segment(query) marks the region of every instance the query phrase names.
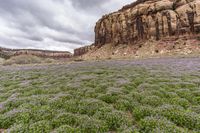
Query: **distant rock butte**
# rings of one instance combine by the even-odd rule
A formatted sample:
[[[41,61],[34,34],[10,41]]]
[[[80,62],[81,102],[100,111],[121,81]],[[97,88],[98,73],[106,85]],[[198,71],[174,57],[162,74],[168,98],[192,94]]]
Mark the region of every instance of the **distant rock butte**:
[[[96,23],[95,32],[95,46],[100,47],[106,44],[112,43],[113,45],[124,44],[136,44],[138,42],[150,39],[159,40],[163,38],[172,36],[177,37],[184,35],[191,35],[200,33],[200,0],[139,0],[133,3],[123,7],[123,8],[118,11],[104,16]]]
[[[40,57],[49,58],[68,58],[72,57],[72,54],[70,52],[64,51],[54,51],[44,50],[28,49],[12,49],[4,48],[0,47],[0,57],[7,58],[9,58],[13,56],[24,55],[32,55]]]
[[[74,54],[75,58],[76,56],[80,56],[85,54],[91,50],[93,50],[95,47],[93,43],[92,45],[80,47],[81,48],[74,49]]]

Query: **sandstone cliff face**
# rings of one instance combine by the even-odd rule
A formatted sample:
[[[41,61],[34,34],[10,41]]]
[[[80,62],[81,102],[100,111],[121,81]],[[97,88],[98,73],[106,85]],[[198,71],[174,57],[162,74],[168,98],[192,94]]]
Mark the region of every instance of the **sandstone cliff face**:
[[[89,46],[83,46],[85,47],[78,48],[74,50],[74,56],[81,56],[85,54],[94,48],[94,44],[93,44]]]
[[[42,50],[26,49],[13,49],[1,48],[0,46],[0,57],[7,58],[9,58],[13,56],[24,55],[32,55],[40,57],[49,58],[68,58],[72,57],[72,54],[70,52],[58,51],[52,51]]]
[[[103,16],[103,18],[98,21],[95,28],[95,44],[98,48],[104,45],[104,44],[111,43],[115,45],[122,44],[135,44],[141,41],[151,39],[159,40],[165,37],[173,36],[178,37],[182,35],[191,35],[200,33],[200,0],[139,0],[124,7],[117,12],[112,13],[108,15]]]

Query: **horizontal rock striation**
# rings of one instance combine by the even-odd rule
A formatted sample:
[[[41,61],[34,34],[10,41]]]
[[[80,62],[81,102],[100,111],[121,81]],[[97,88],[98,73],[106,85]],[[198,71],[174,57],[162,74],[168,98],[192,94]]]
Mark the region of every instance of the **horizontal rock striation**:
[[[74,50],[74,56],[81,56],[85,54],[91,50],[92,50],[93,46],[93,44],[89,46],[87,46],[81,47]]]
[[[9,58],[13,56],[24,55],[32,55],[40,57],[49,58],[68,58],[72,57],[72,54],[70,52],[64,51],[54,51],[42,50],[26,49],[15,49],[1,48],[0,46],[0,57],[7,58]]]
[[[117,12],[112,13],[108,15],[103,16],[96,24],[95,31],[95,45],[99,47],[107,43],[111,43],[115,45],[122,44],[136,44],[137,42],[146,40],[150,39],[159,40],[165,37],[175,36],[178,37],[182,35],[191,35],[200,33],[200,0],[139,0],[129,5],[125,6]]]

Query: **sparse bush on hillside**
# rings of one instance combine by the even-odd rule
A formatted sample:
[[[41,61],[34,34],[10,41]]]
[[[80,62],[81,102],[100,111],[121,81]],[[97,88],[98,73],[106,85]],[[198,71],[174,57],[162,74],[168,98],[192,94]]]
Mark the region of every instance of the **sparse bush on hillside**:
[[[4,59],[0,57],[0,65],[4,63]]]
[[[41,58],[36,56],[30,55],[18,55],[20,56],[16,56],[9,58],[11,59],[5,60],[6,61],[2,64],[5,65],[10,65],[17,64],[21,65],[26,64],[34,64],[47,63],[51,63],[55,61],[53,59],[49,59]]]

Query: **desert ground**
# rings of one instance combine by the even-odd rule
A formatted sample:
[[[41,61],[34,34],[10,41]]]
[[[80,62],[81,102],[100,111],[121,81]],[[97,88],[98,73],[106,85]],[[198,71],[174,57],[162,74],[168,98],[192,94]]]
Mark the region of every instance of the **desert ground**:
[[[30,65],[8,66],[0,66],[0,128],[2,132],[41,133],[80,133],[101,133],[108,132],[113,133],[117,132],[128,133],[162,133],[196,133],[200,132],[200,57],[194,58],[170,58],[152,59],[128,60],[87,61],[53,65]]]

